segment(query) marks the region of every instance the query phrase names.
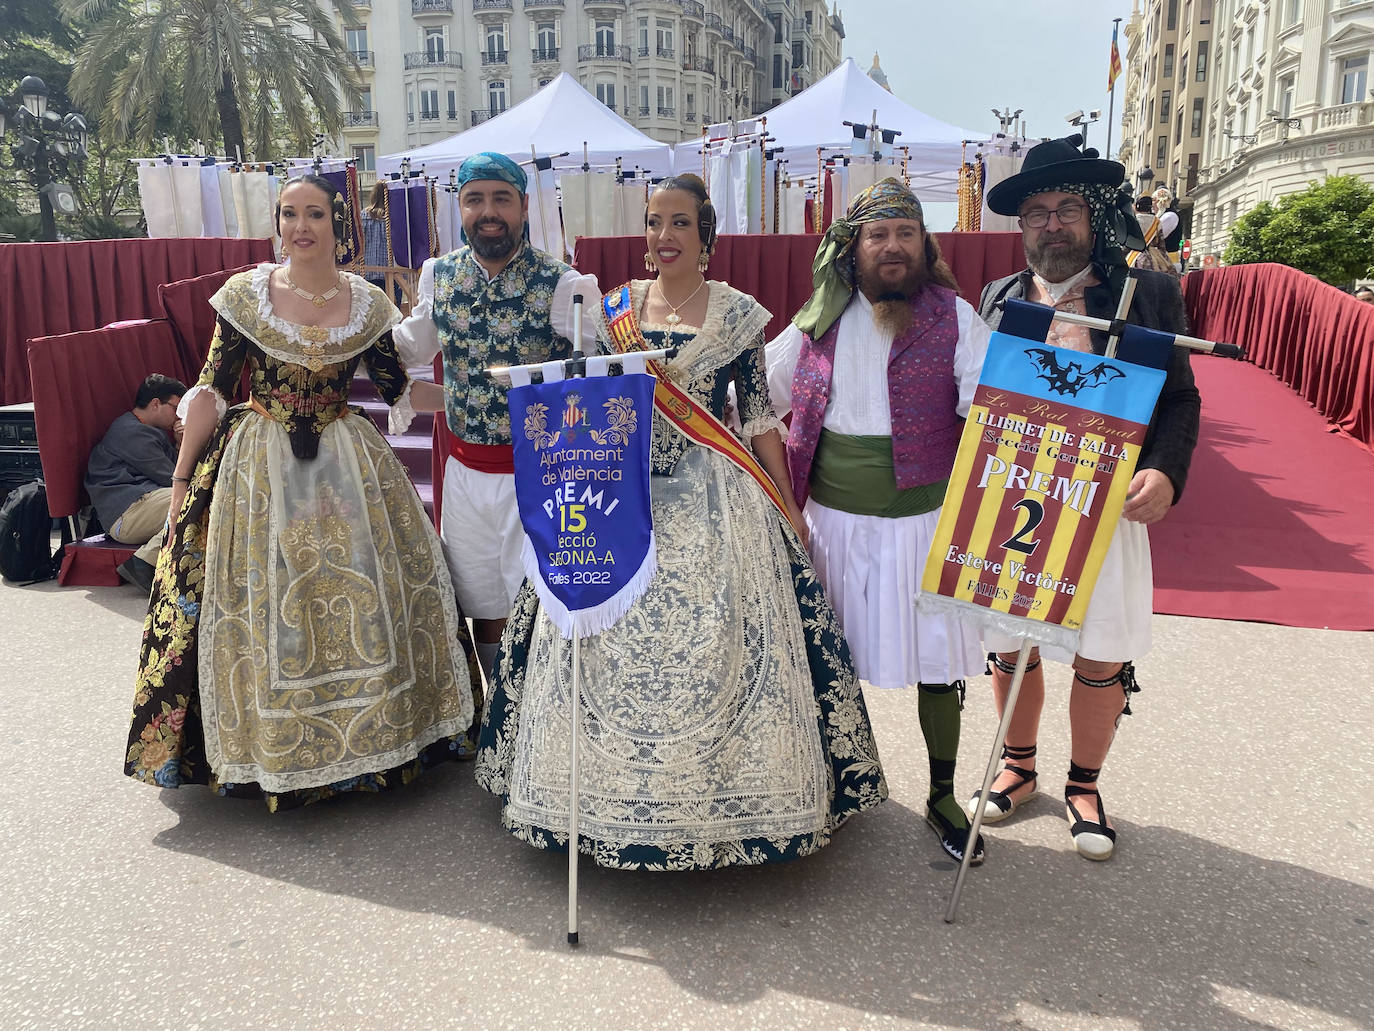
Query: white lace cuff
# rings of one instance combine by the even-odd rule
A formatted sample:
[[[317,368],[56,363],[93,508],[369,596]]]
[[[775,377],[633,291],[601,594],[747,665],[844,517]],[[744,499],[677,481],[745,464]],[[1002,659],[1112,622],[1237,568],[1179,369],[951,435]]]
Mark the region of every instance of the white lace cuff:
[[[788,430],[782,421],[773,414],[768,414],[751,420],[743,426],[741,435],[744,441],[749,442],[754,438],[762,435],[772,430],[776,430],[785,443],[788,435]]]
[[[184,423],[187,417],[191,401],[202,392],[209,392],[214,396],[216,408],[216,418],[217,422],[223,419],[228,408],[225,399],[212,385],[198,384],[190,388],[182,397],[177,408],[177,417]]]
[[[412,381],[408,381],[401,396],[394,405],[390,406],[388,416],[388,432],[392,435],[400,435],[406,433],[416,415],[410,400]]]

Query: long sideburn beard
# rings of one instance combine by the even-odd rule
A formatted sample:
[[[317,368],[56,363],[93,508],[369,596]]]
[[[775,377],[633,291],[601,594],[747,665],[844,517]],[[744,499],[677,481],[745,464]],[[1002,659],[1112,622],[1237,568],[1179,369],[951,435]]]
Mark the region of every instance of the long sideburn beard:
[[[911,302],[929,283],[930,277],[925,264],[921,263],[919,267],[911,267],[900,289],[883,291],[876,296],[872,303],[875,323],[881,330],[899,336],[910,328],[914,320]]]

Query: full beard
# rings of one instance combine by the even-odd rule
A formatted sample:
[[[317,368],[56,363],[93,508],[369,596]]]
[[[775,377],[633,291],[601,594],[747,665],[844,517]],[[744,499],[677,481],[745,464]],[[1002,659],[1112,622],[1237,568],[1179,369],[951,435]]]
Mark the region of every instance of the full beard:
[[[1078,241],[1066,234],[1052,234],[1046,233],[1033,245],[1028,242],[1024,245],[1028,264],[1035,273],[1048,282],[1054,283],[1063,282],[1086,267],[1091,259],[1092,243]],[[1067,242],[1069,246],[1051,249],[1048,245],[1055,242]]]
[[[872,302],[874,320],[879,329],[899,336],[911,327],[915,316],[910,302],[923,290],[929,281],[928,271],[925,264],[909,264],[905,277],[899,285],[891,286],[880,283],[871,274],[860,274],[859,287]]]
[[[472,232],[468,233],[469,243],[474,253],[480,258],[488,260],[499,260],[509,257],[515,250],[519,242],[519,238],[514,230],[504,222],[492,219],[484,219],[474,224]],[[498,236],[483,236],[480,231],[483,226],[501,226],[505,232]]]

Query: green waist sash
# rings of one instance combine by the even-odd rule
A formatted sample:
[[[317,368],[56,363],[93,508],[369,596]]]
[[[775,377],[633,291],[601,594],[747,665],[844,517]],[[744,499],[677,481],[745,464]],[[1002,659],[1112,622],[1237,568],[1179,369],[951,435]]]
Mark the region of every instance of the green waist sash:
[[[896,518],[923,514],[939,508],[943,501],[949,479],[903,490],[897,488],[890,436],[865,436],[838,434],[822,428],[811,470],[810,494],[820,505],[852,514]]]

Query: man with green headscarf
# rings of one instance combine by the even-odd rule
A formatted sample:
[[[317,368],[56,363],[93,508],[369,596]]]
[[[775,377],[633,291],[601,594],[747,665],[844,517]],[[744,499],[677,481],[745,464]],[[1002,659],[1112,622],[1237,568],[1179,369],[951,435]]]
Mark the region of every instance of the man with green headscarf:
[[[428,365],[442,350],[447,423],[454,442],[444,469],[441,538],[461,610],[474,621],[474,641],[484,671],[489,679],[504,624],[525,574],[520,558],[523,536],[515,498],[507,386],[484,376],[484,369],[554,360],[571,356],[572,298],[580,293],[590,313],[601,294],[595,277],[581,275],[565,263],[534,248],[528,241],[526,177],[519,165],[500,153],[481,153],[464,160],[457,173],[464,247],[423,264],[412,314],[394,330],[398,351],[408,367]],[[584,316],[584,349],[594,348],[594,319]]]
[[[964,679],[982,674],[985,663],[978,631],[954,617],[916,614],[914,599],[990,334],[973,309],[957,295],[957,285],[925,223],[918,199],[900,180],[888,178],[863,191],[826,233],[813,265],[814,294],[785,331],[768,345],[769,387],[776,406],[793,411],[787,450],[794,494],[805,511],[814,565],[840,618],[860,677],[878,687],[918,686],[918,712],[928,752],[931,782],[926,815],[945,852],[958,861],[968,846],[969,821],[953,795]],[[970,862],[983,860],[980,840]]]

